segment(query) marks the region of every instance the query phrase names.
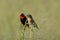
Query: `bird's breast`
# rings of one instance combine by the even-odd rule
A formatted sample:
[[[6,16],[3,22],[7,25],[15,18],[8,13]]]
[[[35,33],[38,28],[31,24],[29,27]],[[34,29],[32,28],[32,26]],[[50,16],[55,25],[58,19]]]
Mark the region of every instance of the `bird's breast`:
[[[29,24],[31,24],[31,19],[29,18],[27,18]]]

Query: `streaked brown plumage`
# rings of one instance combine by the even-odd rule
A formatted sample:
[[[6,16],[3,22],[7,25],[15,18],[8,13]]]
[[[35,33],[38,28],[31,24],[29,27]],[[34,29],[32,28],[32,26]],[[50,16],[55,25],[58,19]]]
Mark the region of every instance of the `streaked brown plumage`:
[[[29,25],[33,25],[32,26],[37,28],[38,29],[39,29],[37,25],[32,17],[33,16],[29,14],[28,16],[27,14],[27,18]]]

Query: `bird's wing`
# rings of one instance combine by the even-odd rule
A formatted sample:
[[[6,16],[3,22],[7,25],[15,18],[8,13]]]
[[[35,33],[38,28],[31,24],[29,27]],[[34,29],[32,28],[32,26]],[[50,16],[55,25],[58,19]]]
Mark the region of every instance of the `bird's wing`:
[[[34,20],[33,21],[33,26],[37,28],[38,29],[39,29],[38,26]]]

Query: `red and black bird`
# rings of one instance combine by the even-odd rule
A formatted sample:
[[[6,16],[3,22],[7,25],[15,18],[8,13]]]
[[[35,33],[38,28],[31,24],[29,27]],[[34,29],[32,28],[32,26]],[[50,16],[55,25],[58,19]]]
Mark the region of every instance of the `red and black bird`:
[[[24,31],[26,27],[30,27],[29,26],[26,16],[22,13],[21,12],[20,19],[21,23],[25,26],[24,29]]]

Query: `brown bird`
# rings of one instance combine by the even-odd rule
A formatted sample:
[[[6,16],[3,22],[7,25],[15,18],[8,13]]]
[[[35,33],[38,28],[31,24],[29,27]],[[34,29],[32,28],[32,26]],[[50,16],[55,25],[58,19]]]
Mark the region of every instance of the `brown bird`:
[[[27,15],[27,18],[29,25],[33,25],[32,26],[37,28],[38,29],[39,29],[32,16],[33,15],[28,14],[30,15]]]

